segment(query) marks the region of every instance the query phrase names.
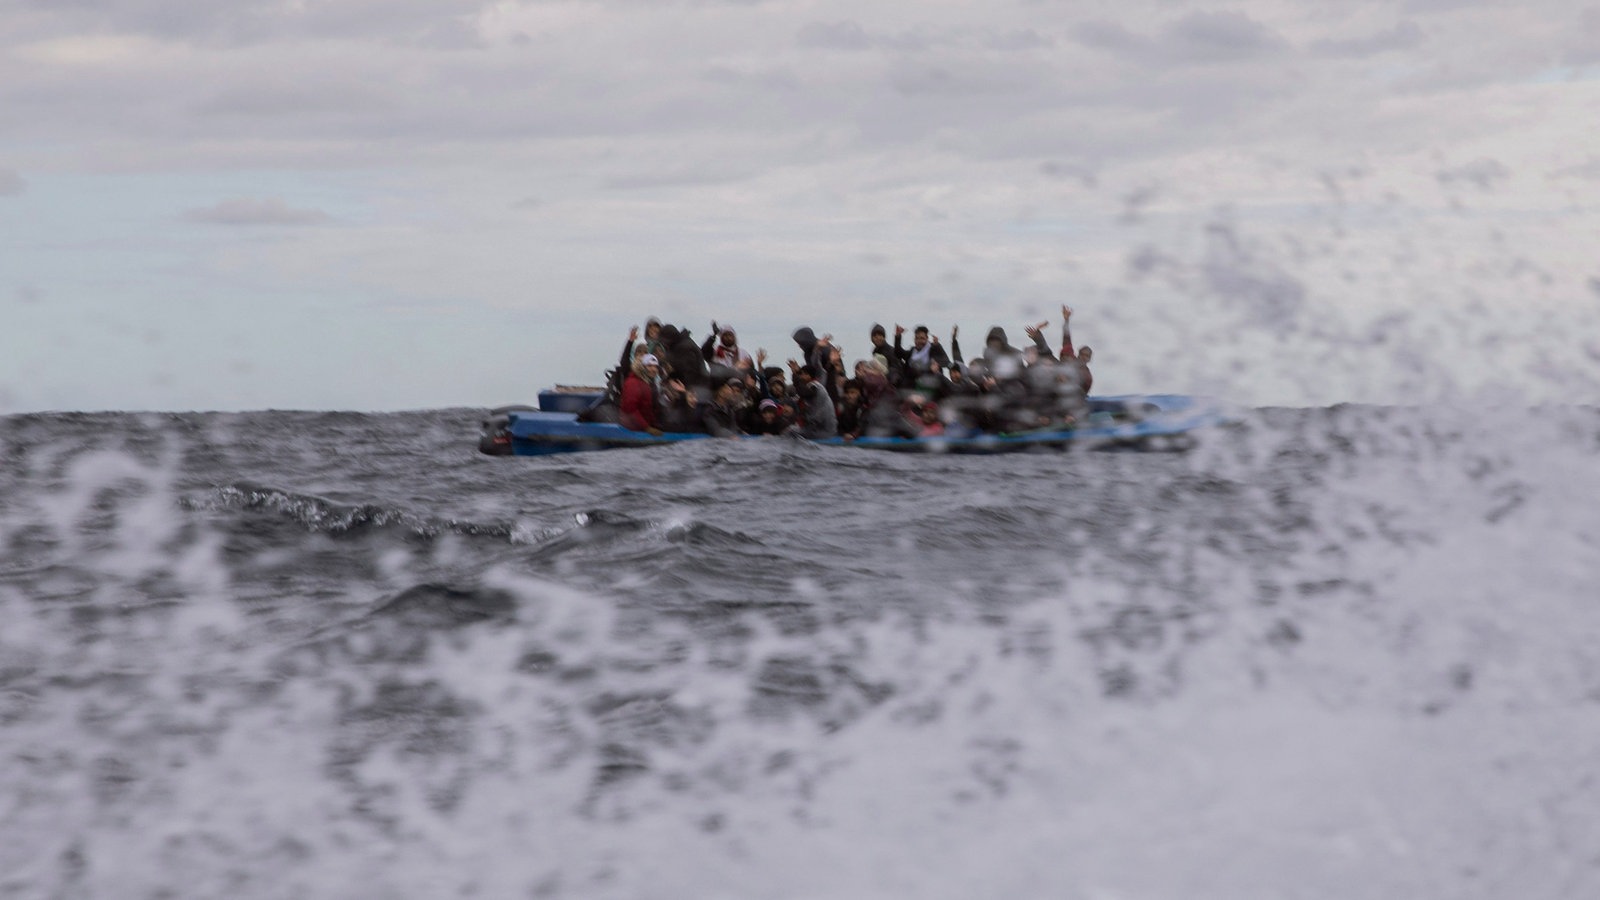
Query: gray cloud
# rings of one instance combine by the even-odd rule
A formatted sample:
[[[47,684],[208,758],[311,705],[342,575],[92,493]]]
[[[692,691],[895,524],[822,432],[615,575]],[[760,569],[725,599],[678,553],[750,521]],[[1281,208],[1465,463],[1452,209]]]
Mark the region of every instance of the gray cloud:
[[[703,72],[703,77],[709,82],[738,87],[752,87],[763,90],[790,91],[801,89],[802,85],[800,78],[792,71],[784,68],[743,69],[725,65],[712,65]]]
[[[1199,61],[1222,61],[1252,58],[1274,54],[1288,49],[1289,44],[1281,35],[1260,22],[1244,14],[1235,12],[1194,12],[1181,17],[1168,28],[1165,34],[1167,47],[1182,57]]]
[[[1355,38],[1324,38],[1312,42],[1307,49],[1315,55],[1336,58],[1364,58],[1384,53],[1412,49],[1421,45],[1426,37],[1422,28],[1414,22],[1408,20],[1399,23],[1390,29]]]
[[[1072,35],[1077,42],[1088,47],[1121,53],[1132,53],[1149,49],[1153,45],[1149,39],[1133,33],[1119,23],[1095,20],[1077,24],[1072,29]]]
[[[1551,173],[1551,177],[1558,178],[1600,179],[1600,158],[1594,158],[1584,163],[1563,168]]]
[[[1123,209],[1117,220],[1123,224],[1136,224],[1141,220],[1144,209],[1159,198],[1161,191],[1159,185],[1150,184],[1140,186],[1124,194],[1122,198]]]
[[[393,37],[479,8],[466,1],[432,8],[404,0],[391,10],[398,21],[379,21],[376,2],[356,0],[343,17],[295,25],[304,31],[344,34],[368,26],[372,37],[360,43],[310,40],[224,50],[141,53],[115,67],[0,66],[0,131],[49,140],[75,140],[86,156],[108,134],[152,158],[220,158],[227,164],[405,162],[466,144],[496,147],[509,154],[569,139],[670,137],[696,156],[716,159],[728,134],[790,135],[792,143],[826,134],[828,153],[880,151],[934,139],[970,157],[1097,160],[1109,155],[1158,156],[1174,148],[1276,133],[1318,122],[1284,122],[1285,109],[1356,114],[1343,127],[1356,134],[1374,109],[1358,94],[1365,86],[1285,70],[1293,59],[1278,31],[1243,13],[1190,13],[1132,29],[1115,21],[1073,24],[1067,14],[1038,15],[1039,7],[1000,5],[963,28],[905,20],[904,30],[847,20],[806,21],[818,13],[812,4],[770,2],[749,32],[713,27],[723,14],[679,2],[666,11],[647,4],[587,3],[575,19],[562,10],[547,27],[539,16],[485,27],[493,52],[460,54],[397,45]],[[67,18],[92,10],[152,29],[164,7],[199,9],[189,0],[84,0]],[[286,3],[246,0],[235,12],[195,12],[218,20],[192,26],[203,34],[242,28],[237,21],[288,16]],[[705,15],[705,27],[674,26],[669,40],[660,28]],[[1122,65],[1107,65],[1085,46],[1118,54]],[[650,159],[640,157],[623,168],[648,171]],[[617,152],[649,154],[634,141]],[[521,47],[512,38],[519,32],[534,36]],[[556,8],[533,3],[522,14]]]
[[[1503,163],[1492,159],[1479,159],[1460,165],[1440,170],[1435,175],[1437,182],[1446,186],[1461,184],[1471,185],[1485,191],[1492,190],[1510,177],[1511,172]]]
[[[870,32],[858,23],[849,20],[829,23],[814,22],[801,27],[795,39],[800,47],[831,50],[856,51],[883,49],[913,52],[926,50],[942,41],[936,41],[928,35],[911,32],[891,33]]]
[[[606,181],[606,187],[617,190],[635,190],[666,187],[717,185],[737,181],[750,177],[754,172],[748,168],[733,167],[726,164],[716,165],[697,164],[691,166],[653,170],[617,176]]]
[[[18,195],[25,189],[26,183],[16,171],[5,168],[0,168],[0,197]]]
[[[1067,162],[1052,159],[1039,163],[1038,170],[1046,178],[1073,180],[1083,187],[1090,188],[1096,187],[1098,183],[1098,175],[1092,166],[1079,162]]]
[[[1589,65],[1600,61],[1600,7],[1587,7],[1579,13],[1577,26],[1568,38],[1570,44],[1564,55],[1564,61],[1569,65]]]
[[[1032,27],[1018,28],[978,28],[938,29],[925,26],[896,32],[871,30],[854,21],[844,20],[832,22],[812,22],[800,27],[794,43],[801,48],[851,52],[882,50],[913,53],[952,48],[967,48],[1003,53],[1029,52],[1056,46],[1056,40]]]
[[[848,21],[829,23],[812,22],[801,28],[795,39],[800,46],[833,50],[860,51],[872,49],[878,45],[876,40],[859,23]]]
[[[492,4],[494,0],[342,0],[336,3],[299,3],[288,0],[231,0],[225,4],[204,0],[30,0],[33,7],[45,9],[77,33],[119,33],[231,46],[242,46],[298,39],[379,39],[392,44],[447,49],[480,45],[470,18]]]
[[[1052,38],[1048,37],[1031,28],[990,35],[983,42],[987,48],[1004,52],[1027,51],[1045,49],[1055,46],[1057,42]]]
[[[204,116],[285,117],[326,114],[359,114],[385,111],[392,105],[388,97],[376,90],[357,85],[325,81],[317,84],[262,83],[233,86],[212,95],[195,106],[196,112]]]
[[[948,56],[933,61],[898,64],[890,68],[889,83],[900,94],[910,96],[937,95],[1006,95],[1014,97],[1030,91],[1042,83],[1040,73],[1026,66],[997,64],[982,60]]]
[[[1139,34],[1116,22],[1092,21],[1079,24],[1072,29],[1073,38],[1082,45],[1156,64],[1202,64],[1253,60],[1279,55],[1290,50],[1290,43],[1273,29],[1243,13],[1195,11],[1171,21],[1151,35]]]
[[[184,220],[198,223],[233,226],[271,225],[276,226],[301,226],[331,223],[332,217],[317,209],[291,207],[279,198],[256,199],[252,198],[236,198],[222,201],[210,207],[191,209],[184,214]]]
[[[1278,262],[1274,254],[1259,242],[1247,238],[1233,223],[1214,219],[1203,226],[1204,248],[1195,259],[1186,259],[1153,245],[1140,246],[1129,253],[1124,263],[1126,276],[1132,284],[1149,279],[1165,282],[1186,297],[1211,297],[1251,326],[1282,336],[1296,330],[1309,300],[1309,289],[1303,280]]]

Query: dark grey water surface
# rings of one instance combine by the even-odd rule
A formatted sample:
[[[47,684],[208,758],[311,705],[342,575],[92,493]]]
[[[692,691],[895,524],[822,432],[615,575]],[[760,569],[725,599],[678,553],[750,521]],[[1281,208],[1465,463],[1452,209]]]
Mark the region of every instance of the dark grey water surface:
[[[1076,453],[979,458],[909,457],[775,440],[527,459],[478,455],[473,409],[409,413],[61,414],[0,418],[0,896],[813,896],[960,896],[942,857],[1006,831],[1121,835],[1065,872],[1031,837],[968,867],[1027,896],[1155,896],[1194,879],[1182,852],[1153,867],[1143,853],[1147,811],[1201,819],[1231,805],[1187,781],[1099,798],[1076,780],[1131,779],[1149,764],[1107,752],[1131,728],[1147,758],[1200,711],[1229,707],[1259,728],[1283,721],[1280,706],[1316,711],[1315,743],[1351,733],[1333,721],[1357,709],[1378,718],[1346,752],[1405,745],[1395,732],[1472,707],[1448,728],[1501,729],[1514,709],[1564,709],[1600,698],[1600,654],[1580,639],[1598,628],[1581,595],[1600,582],[1600,524],[1593,510],[1600,423],[1592,409],[1530,414],[1507,430],[1455,412],[1370,408],[1253,411],[1186,454]],[[1315,790],[1296,815],[1237,793],[1238,816],[1209,822],[1232,841],[1286,830],[1335,842],[1239,848],[1256,866],[1187,896],[1290,896],[1365,875],[1373,897],[1441,877],[1470,897],[1513,884],[1548,891],[1598,885],[1587,857],[1597,826],[1558,815],[1535,828],[1532,851],[1555,853],[1549,868],[1530,871],[1519,848],[1474,845],[1510,820],[1498,812],[1417,862],[1419,836],[1456,815],[1457,784],[1446,779],[1423,790],[1421,819],[1361,818]],[[1600,800],[1600,769],[1540,757],[1545,774],[1506,791]],[[1198,750],[1221,782],[1264,763],[1219,730]],[[807,840],[834,868],[789,858]],[[1160,762],[1166,778],[1199,764],[1182,755]],[[1596,729],[1572,726],[1570,746],[1592,746]],[[1467,755],[1455,763],[1469,775],[1494,760]],[[1390,748],[1372,766],[1414,762]],[[898,874],[880,884],[873,859]]]

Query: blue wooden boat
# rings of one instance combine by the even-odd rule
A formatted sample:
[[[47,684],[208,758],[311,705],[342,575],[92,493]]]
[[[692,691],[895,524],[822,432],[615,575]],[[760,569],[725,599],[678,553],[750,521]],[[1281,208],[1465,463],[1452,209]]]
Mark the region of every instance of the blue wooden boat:
[[[885,437],[835,438],[811,441],[820,445],[906,452],[981,454],[1064,449],[1077,444],[1101,449],[1183,450],[1193,446],[1193,431],[1228,420],[1217,406],[1183,395],[1124,395],[1088,398],[1089,414],[1076,428],[1005,433],[952,430],[943,436],[922,438]],[[537,456],[587,451],[658,446],[713,439],[704,433],[664,433],[657,435],[628,429],[616,424],[580,421],[580,413],[600,397],[599,391],[567,388],[541,392],[539,407],[517,406],[495,409],[484,421],[479,450],[494,455]]]

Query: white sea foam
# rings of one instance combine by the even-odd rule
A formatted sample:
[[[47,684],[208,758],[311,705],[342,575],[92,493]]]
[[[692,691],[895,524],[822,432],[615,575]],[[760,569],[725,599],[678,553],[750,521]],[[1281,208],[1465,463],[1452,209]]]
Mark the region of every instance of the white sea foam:
[[[40,454],[0,508],[0,537],[11,550],[0,581],[1,892],[16,896],[485,897],[686,898],[1581,897],[1600,888],[1588,849],[1596,844],[1600,620],[1591,605],[1600,570],[1596,418],[1581,409],[1484,420],[1452,413],[1354,408],[1256,413],[1179,461],[1084,457],[1009,462],[1005,481],[942,459],[945,496],[900,458],[827,473],[854,493],[815,498],[824,477],[801,467],[774,479],[758,467],[794,462],[748,449],[719,460],[755,487],[697,475],[653,500],[617,459],[581,464],[585,481],[548,506],[489,493],[462,502],[475,513],[544,522],[607,506],[623,491],[630,521],[669,523],[677,544],[652,527],[596,527],[574,543],[415,529],[431,512],[407,494],[372,499],[404,515],[333,535],[283,508],[194,503],[215,485],[185,469],[179,450]],[[967,514],[936,529],[893,531],[943,498]],[[799,516],[792,532],[761,516],[761,496]]]

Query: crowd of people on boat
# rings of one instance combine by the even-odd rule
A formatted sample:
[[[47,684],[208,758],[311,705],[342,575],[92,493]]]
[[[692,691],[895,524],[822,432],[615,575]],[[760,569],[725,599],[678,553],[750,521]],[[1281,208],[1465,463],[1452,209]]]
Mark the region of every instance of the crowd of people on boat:
[[[904,326],[894,325],[892,344],[885,326],[872,326],[869,352],[847,369],[843,351],[831,336],[803,326],[791,335],[800,353],[785,366],[769,365],[765,349],[748,352],[731,326],[713,321],[707,339],[697,342],[687,329],[650,318],[643,329],[631,328],[618,367],[609,374],[606,398],[580,417],[588,421],[614,421],[629,429],[652,433],[706,433],[717,437],[794,434],[811,439],[877,437],[933,437],[953,433],[1001,433],[1071,429],[1087,415],[1087,394],[1092,386],[1091,347],[1074,348],[1070,327],[1072,308],[1062,305],[1062,339],[1056,351],[1044,336],[1048,321],[1027,326],[1028,343],[1013,347],[1003,327],[990,328],[979,356],[963,358],[957,326],[951,329],[948,351],[924,324],[915,326],[906,345]]]

